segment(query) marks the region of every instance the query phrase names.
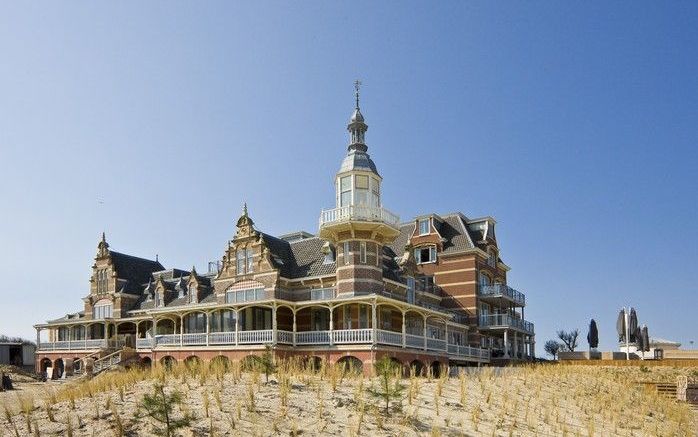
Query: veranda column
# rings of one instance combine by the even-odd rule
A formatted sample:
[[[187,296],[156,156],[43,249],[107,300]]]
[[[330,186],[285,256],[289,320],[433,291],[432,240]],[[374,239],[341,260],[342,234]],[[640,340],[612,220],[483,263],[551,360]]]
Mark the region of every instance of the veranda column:
[[[329,312],[330,312],[329,317],[329,344],[332,345],[334,344],[333,329],[334,331],[333,322],[333,309],[334,308],[330,307]]]
[[[68,350],[71,350],[72,344],[71,346],[72,336],[72,332],[73,328],[74,327],[70,326],[68,328]]]
[[[295,348],[296,345],[296,338],[297,326],[296,317],[297,315],[295,309],[293,312],[293,324],[292,328],[293,332],[292,337],[292,343]]]
[[[139,331],[139,327],[140,321],[139,321],[135,323],[136,327],[135,332],[135,343],[134,345],[137,350],[138,348]]]
[[[234,310],[235,314],[235,344],[236,346],[238,345],[238,341],[239,323],[239,310],[235,309],[237,310]]]
[[[534,360],[535,358],[535,336],[531,336],[531,356]]]
[[[449,335],[448,328],[448,324],[449,323],[445,322],[445,346],[447,354],[448,353]]]
[[[504,330],[504,358],[508,358],[510,357],[509,353],[508,342],[508,330]]]
[[[402,315],[402,347],[405,348],[406,348],[406,314],[403,310]]]
[[[206,346],[209,346],[209,342],[210,326],[210,313],[206,312],[208,313],[205,313],[206,319]]]
[[[375,301],[372,304],[372,321],[371,325],[372,329],[372,344],[376,344],[377,326],[377,305]]]
[[[153,322],[153,328],[151,339],[151,349],[155,347],[157,342],[156,338],[157,336],[157,325],[159,320],[154,318],[152,324]]]
[[[424,314],[423,319],[423,348],[426,352],[427,348],[427,318]]]
[[[277,325],[278,327],[277,320],[277,307],[275,303],[272,308],[272,341],[274,345],[277,344]]]
[[[180,315],[180,346],[184,345],[183,344],[183,331],[184,323],[183,325],[184,315]]]
[[[514,334],[514,349],[513,347],[514,353],[514,358],[518,358],[519,353],[518,344],[518,335],[515,331]]]

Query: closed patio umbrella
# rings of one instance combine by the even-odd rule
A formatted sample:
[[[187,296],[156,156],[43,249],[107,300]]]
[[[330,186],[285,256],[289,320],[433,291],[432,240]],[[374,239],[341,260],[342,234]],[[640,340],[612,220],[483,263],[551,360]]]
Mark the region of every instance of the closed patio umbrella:
[[[634,308],[631,308],[630,312],[629,323],[628,321],[629,327],[629,342],[637,342],[636,338],[638,329],[638,321],[637,314]]]
[[[597,325],[594,319],[591,319],[589,327],[589,331],[587,337],[588,342],[591,349],[594,349],[598,347],[598,330]]]
[[[644,345],[643,351],[648,352],[649,352],[650,348],[648,330],[647,326],[645,324],[642,329],[642,333],[643,347]]]
[[[642,333],[642,329],[638,326],[636,330],[635,331],[635,342],[637,347],[637,351],[640,352],[644,350],[644,347]]]
[[[625,340],[625,308],[621,309],[618,316],[616,325],[619,342],[621,342]]]

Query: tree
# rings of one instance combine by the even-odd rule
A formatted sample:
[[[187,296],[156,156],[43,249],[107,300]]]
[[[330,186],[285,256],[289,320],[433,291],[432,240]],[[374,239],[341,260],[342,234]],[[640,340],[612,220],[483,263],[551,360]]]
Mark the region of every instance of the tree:
[[[579,334],[578,330],[575,329],[568,332],[561,330],[557,331],[557,336],[563,343],[567,351],[573,352],[578,345],[577,339]]]
[[[186,414],[180,419],[173,418],[174,406],[182,403],[182,394],[176,390],[170,394],[165,393],[163,384],[155,384],[153,395],[145,394],[140,405],[150,417],[163,425],[163,428],[155,427],[153,432],[157,435],[171,437],[177,429],[185,427],[189,425],[193,418],[191,415]]]
[[[399,373],[400,367],[387,356],[383,356],[375,365],[378,378],[378,389],[370,387],[369,392],[373,395],[385,401],[385,415],[390,417],[390,403],[401,398],[404,387],[400,383]]]
[[[549,340],[545,343],[544,348],[545,352],[552,356],[554,360],[556,358],[559,350],[562,346],[560,343],[554,340]]]
[[[274,362],[272,351],[272,346],[269,344],[265,344],[265,351],[258,362],[261,370],[265,375],[266,383],[270,382],[269,381],[269,375],[275,372],[276,368],[276,364]]]

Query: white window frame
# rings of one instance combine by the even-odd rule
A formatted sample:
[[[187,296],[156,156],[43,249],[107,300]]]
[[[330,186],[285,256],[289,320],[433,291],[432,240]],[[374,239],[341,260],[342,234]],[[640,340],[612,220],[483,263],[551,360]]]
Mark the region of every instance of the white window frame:
[[[436,263],[437,259],[436,246],[434,245],[430,245],[428,246],[422,246],[415,248],[414,253],[415,260],[417,264],[421,264]],[[422,259],[421,254],[423,250],[428,250],[429,255],[427,260]]]
[[[418,236],[427,235],[431,233],[431,229],[430,218],[426,218],[428,219],[419,219],[417,224],[418,228]],[[422,232],[422,224],[426,224],[426,232]]]
[[[350,257],[350,242],[346,241],[343,244],[343,258],[345,266],[350,264],[349,255]]]
[[[113,317],[113,311],[114,307],[113,303],[106,303],[102,304],[95,304],[93,308],[93,320],[102,320]]]
[[[361,241],[360,244],[360,263],[365,264],[367,263],[367,245],[365,241]]]

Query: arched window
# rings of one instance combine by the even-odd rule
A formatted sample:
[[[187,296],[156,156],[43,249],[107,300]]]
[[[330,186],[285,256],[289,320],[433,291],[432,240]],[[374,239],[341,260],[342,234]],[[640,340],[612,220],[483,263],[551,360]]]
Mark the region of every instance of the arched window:
[[[496,250],[494,248],[490,248],[488,251],[488,258],[487,262],[489,266],[494,267],[496,267],[498,258]]]
[[[265,293],[264,284],[256,281],[241,281],[229,287],[226,291],[226,303],[236,303],[249,302],[263,300],[267,298],[267,293]]]
[[[480,272],[478,276],[478,281],[480,285],[481,286],[491,285],[491,280],[489,276],[482,272]]]
[[[113,317],[113,303],[108,300],[104,299],[99,301],[94,305],[93,310],[93,319],[99,320]]]

